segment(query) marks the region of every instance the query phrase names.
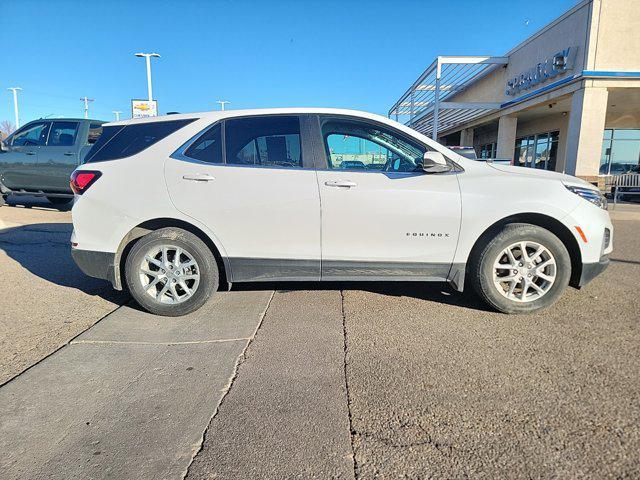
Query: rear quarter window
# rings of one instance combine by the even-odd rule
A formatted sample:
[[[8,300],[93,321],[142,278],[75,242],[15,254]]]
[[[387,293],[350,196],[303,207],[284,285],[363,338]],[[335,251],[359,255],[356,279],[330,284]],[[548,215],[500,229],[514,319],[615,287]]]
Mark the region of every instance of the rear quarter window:
[[[137,154],[195,120],[195,119],[167,121],[104,127],[102,133],[87,155],[86,163],[105,161],[124,158]]]

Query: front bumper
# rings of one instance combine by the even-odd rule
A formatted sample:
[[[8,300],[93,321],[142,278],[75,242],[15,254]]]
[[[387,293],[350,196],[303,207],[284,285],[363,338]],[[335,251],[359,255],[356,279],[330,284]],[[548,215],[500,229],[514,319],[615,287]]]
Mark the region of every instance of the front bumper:
[[[609,265],[610,261],[607,255],[602,256],[599,262],[591,263],[584,263],[582,266],[582,270],[579,282],[577,287],[582,287],[586,285],[597,276],[603,272]]]
[[[71,253],[73,259],[83,273],[94,278],[104,279],[110,281],[114,288],[118,290],[122,289],[120,279],[118,273],[119,269],[116,266],[116,253],[83,250],[72,248]]]

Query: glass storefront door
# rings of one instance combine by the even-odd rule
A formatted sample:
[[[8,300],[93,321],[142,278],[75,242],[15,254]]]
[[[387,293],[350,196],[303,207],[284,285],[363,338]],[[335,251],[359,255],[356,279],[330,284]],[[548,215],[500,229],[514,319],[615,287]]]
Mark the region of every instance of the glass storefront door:
[[[600,169],[599,171],[601,175],[617,175],[627,173],[640,173],[640,129],[606,129],[604,132]]]
[[[557,155],[559,131],[541,133],[519,138],[516,141],[514,157],[514,165],[535,168],[550,170],[555,170]]]

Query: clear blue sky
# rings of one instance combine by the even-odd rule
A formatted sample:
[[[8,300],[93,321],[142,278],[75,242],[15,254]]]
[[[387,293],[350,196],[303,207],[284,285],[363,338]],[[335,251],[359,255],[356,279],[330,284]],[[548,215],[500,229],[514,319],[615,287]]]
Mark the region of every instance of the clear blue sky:
[[[11,94],[6,87],[21,86],[20,105],[22,122],[49,115],[82,116],[81,95],[96,98],[90,109],[92,118],[113,119],[112,110],[122,110],[125,118],[130,116],[130,98],[146,98],[146,76],[144,60],[132,56],[136,51],[159,52],[163,58],[153,61],[154,97],[158,100],[160,112],[175,111],[184,112],[217,109],[216,99],[231,100],[231,108],[290,106],[318,106],[356,108],[383,114],[437,55],[500,55],[576,4],[578,0],[543,0],[520,2],[511,0],[391,1],[372,0],[274,1],[238,0],[196,1],[136,1],[0,0],[0,44],[4,47],[0,64],[0,120],[14,120]]]

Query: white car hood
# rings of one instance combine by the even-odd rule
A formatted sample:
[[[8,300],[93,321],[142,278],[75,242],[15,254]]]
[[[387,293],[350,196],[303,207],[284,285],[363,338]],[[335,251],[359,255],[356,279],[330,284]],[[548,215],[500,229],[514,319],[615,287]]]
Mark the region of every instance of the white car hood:
[[[559,180],[566,184],[574,185],[593,189],[597,188],[594,185],[579,178],[566,174],[544,170],[517,166],[487,163],[488,166],[504,173],[526,176],[530,178],[536,178],[550,180]]]

